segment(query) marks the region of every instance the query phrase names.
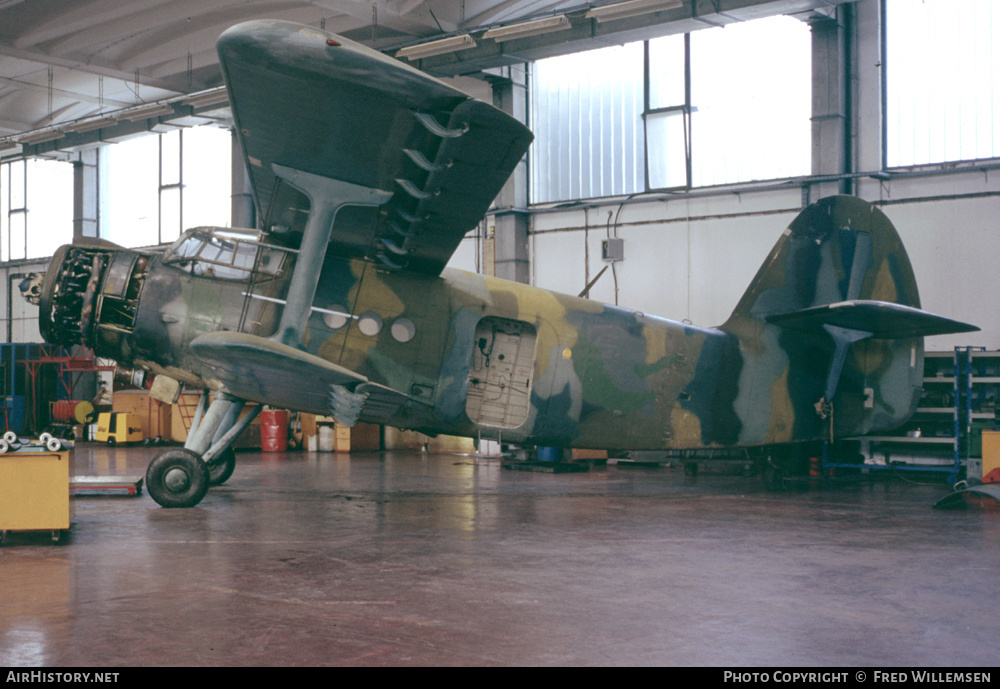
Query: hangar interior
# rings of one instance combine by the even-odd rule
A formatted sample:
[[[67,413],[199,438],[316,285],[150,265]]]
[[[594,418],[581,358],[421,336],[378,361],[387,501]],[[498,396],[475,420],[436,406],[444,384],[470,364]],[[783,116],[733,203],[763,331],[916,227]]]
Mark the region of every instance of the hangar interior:
[[[724,323],[785,229],[804,207],[826,196],[849,193],[875,205],[893,222],[910,255],[924,309],[980,328],[926,339],[927,403],[944,416],[918,417],[893,440],[860,446],[883,469],[893,459],[936,471],[937,485],[853,484],[843,492],[765,493],[725,468],[700,483],[659,466],[561,475],[506,472],[462,442],[385,429],[355,430],[352,454],[306,452],[283,463],[259,452],[242,453],[234,480],[196,510],[160,510],[150,501],[76,500],[74,534],[52,559],[27,535],[0,548],[0,565],[20,587],[5,587],[0,653],[11,665],[148,664],[987,664],[993,606],[954,581],[990,570],[995,514],[929,512],[945,481],[982,467],[1000,381],[1000,326],[987,297],[998,289],[995,219],[1000,186],[999,16],[991,3],[893,0],[633,0],[629,2],[349,0],[228,3],[5,1],[0,6],[0,317],[7,428],[37,434],[38,408],[68,398],[143,417],[143,438],[177,439],[195,411],[183,394],[170,417],[110,374],[114,364],[39,349],[38,307],[21,298],[19,286],[31,273],[44,272],[55,248],[76,238],[103,238],[131,248],[164,248],[192,226],[259,227],[215,49],[216,38],[231,25],[263,17],[306,23],[377,49],[496,106],[533,129],[535,142],[480,224],[464,238],[448,265],[709,328]],[[80,443],[76,472],[140,476],[152,450]],[[323,421],[300,419],[298,442],[318,448]],[[958,393],[956,365],[967,361],[979,380]],[[748,571],[746,598],[729,606],[730,584]],[[899,536],[910,533],[932,553],[918,562]],[[977,409],[959,441],[960,395]],[[93,418],[77,434],[78,439],[108,440]],[[40,380],[50,399],[14,402]]]

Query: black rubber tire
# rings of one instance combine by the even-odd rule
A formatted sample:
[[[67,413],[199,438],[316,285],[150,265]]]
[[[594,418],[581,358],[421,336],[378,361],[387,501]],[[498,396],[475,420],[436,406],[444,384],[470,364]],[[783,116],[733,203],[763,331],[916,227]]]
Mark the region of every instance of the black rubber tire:
[[[148,466],[145,480],[147,490],[152,498],[160,505],[167,508],[190,507],[197,505],[207,493],[210,486],[210,476],[208,466],[193,452],[183,449],[171,449],[157,455]]]
[[[232,475],[235,469],[236,461],[234,450],[230,447],[207,463],[210,477],[210,486],[216,486],[224,484]]]
[[[109,437],[106,442],[109,447],[113,447],[116,445],[116,441],[114,437]]]

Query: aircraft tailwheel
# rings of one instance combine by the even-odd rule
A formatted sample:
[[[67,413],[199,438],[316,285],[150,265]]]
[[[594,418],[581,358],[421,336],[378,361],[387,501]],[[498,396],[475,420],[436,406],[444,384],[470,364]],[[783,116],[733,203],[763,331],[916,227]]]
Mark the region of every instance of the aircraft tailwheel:
[[[216,486],[224,484],[232,475],[235,469],[236,464],[235,451],[230,447],[218,455],[207,463],[210,477],[210,486]]]
[[[146,474],[146,487],[151,497],[160,505],[167,508],[178,507],[191,507],[198,504],[206,495],[210,485],[210,474],[208,466],[194,453],[185,449],[171,449],[157,455],[148,466]]]

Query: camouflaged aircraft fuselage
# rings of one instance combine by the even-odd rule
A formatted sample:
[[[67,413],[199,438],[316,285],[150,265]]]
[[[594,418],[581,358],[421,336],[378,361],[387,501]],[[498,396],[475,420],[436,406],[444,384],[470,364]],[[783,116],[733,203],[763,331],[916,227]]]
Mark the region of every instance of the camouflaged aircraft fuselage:
[[[827,328],[795,329],[769,322],[768,316],[844,301],[851,289],[866,299],[919,307],[914,279],[896,233],[880,211],[857,199],[835,196],[805,211],[781,238],[730,319],[719,328],[703,328],[452,268],[432,277],[381,269],[371,262],[327,256],[303,338],[303,352],[399,394],[398,404],[360,409],[357,419],[430,432],[501,438],[516,443],[613,449],[693,448],[751,446],[857,435],[898,426],[913,413],[922,385],[922,337],[868,338],[849,343],[827,408],[817,407],[826,393],[838,340]],[[201,387],[237,387],[233,380],[221,381],[190,345],[208,334],[242,332],[259,339],[274,337],[295,257],[279,248],[242,243],[237,232],[190,231],[162,257],[120,250],[106,261],[110,266],[146,264],[140,272],[115,280],[109,268],[86,338],[99,354]],[[237,378],[241,398],[324,414],[330,413],[328,398],[303,396],[308,367],[289,371],[287,387],[253,386],[259,375],[251,351]],[[269,263],[273,268],[250,277],[236,259],[214,264],[206,249],[227,232],[232,255],[249,252],[242,265]],[[132,323],[110,322],[120,314],[112,288],[136,294]],[[54,261],[53,276],[68,259],[64,251]],[[99,252],[92,250],[81,264],[91,266]]]

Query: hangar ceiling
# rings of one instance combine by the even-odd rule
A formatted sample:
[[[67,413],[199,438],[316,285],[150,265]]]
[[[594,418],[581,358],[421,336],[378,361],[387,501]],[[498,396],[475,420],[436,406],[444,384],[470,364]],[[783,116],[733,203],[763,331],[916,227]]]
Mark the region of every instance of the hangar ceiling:
[[[445,36],[482,31],[528,19],[566,13],[572,20],[571,31],[501,43],[483,39],[475,50],[420,60],[419,67],[441,75],[472,74],[481,70],[543,56],[782,13],[829,14],[836,5],[849,0],[684,0],[680,7],[620,20],[600,23],[585,16],[591,7],[617,4],[608,0],[585,3],[578,0],[209,0],[74,0],[0,0],[0,156],[46,152],[58,146],[39,147],[35,143],[61,138],[64,126],[75,133],[101,129],[107,113],[221,87],[222,81],[214,45],[220,33],[236,23],[256,18],[278,18],[320,27],[393,54],[400,47]],[[225,104],[217,96],[183,102],[191,115],[225,118]],[[179,103],[170,117],[184,114]],[[91,142],[102,135],[95,133],[86,138]]]

